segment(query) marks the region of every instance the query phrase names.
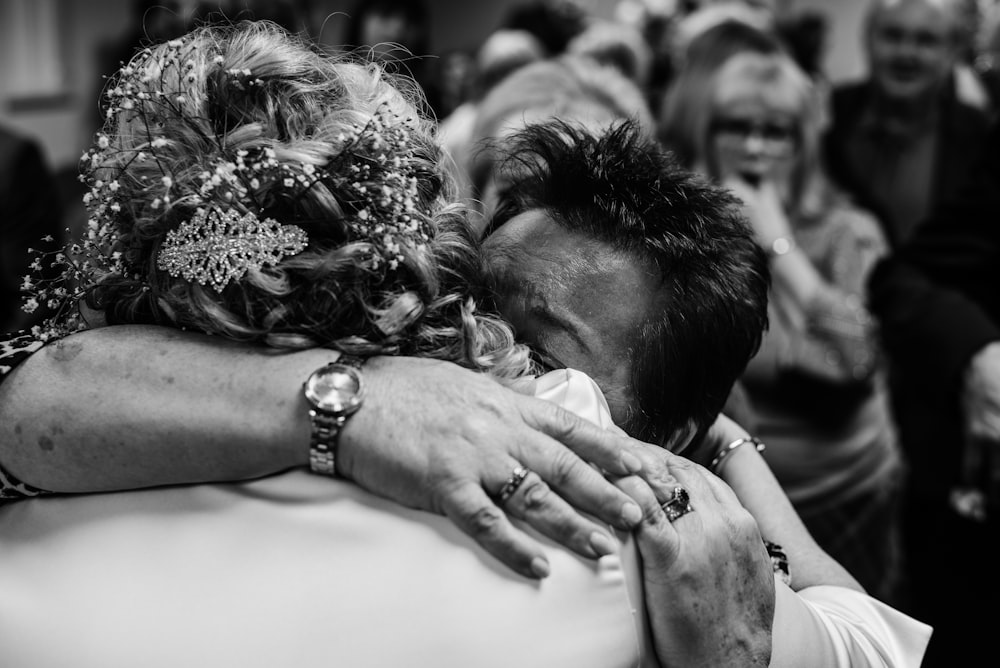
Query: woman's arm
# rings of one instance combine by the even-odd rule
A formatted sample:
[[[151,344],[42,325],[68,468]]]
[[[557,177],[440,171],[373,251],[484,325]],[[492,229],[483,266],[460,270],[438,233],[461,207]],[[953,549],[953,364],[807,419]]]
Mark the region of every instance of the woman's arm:
[[[284,354],[193,334],[152,327],[118,326],[83,332],[42,348],[0,383],[0,465],[25,483],[55,492],[94,492],[176,484],[245,480],[308,464],[309,422],[300,384],[313,370],[335,358],[336,352],[319,349]],[[444,362],[406,358],[373,358],[363,368],[369,389],[365,404],[343,430],[339,461],[341,473],[369,490],[402,503],[446,514],[500,559],[525,575],[545,575],[539,546],[515,529],[493,498],[519,462],[533,470],[558,493],[548,495],[543,481],[522,514],[529,524],[586,557],[601,555],[592,538],[606,531],[571,508],[569,504],[618,527],[630,528],[641,516],[629,497],[602,478],[587,461],[621,476],[642,467],[626,453],[635,442],[600,429],[550,403],[516,393],[481,375]]]
[[[797,591],[815,585],[835,585],[865,592],[860,584],[837,562],[833,559],[815,542],[762,456],[748,443],[731,450],[719,463],[716,472],[735,492],[740,502],[754,517],[764,538],[780,545],[788,558],[792,588]],[[713,426],[707,437],[713,445],[703,449],[709,452],[719,452],[729,444],[741,439],[749,439],[750,435],[739,425],[722,414]]]
[[[732,488],[700,466],[667,455],[669,476],[689,492],[692,511],[670,522],[658,506],[670,482],[654,487],[657,497],[651,504],[643,487],[625,487],[639,499],[646,516],[636,533],[642,560],[647,610],[657,654],[664,668],[675,666],[748,666],[836,668],[918,668],[932,629],[868,596],[847,572],[815,546],[780,489],[769,489],[774,477],[765,475],[765,485],[755,484],[756,475],[769,472],[752,446],[732,450],[722,471],[737,484]],[[792,566],[792,589],[773,576],[761,536],[782,541]]]

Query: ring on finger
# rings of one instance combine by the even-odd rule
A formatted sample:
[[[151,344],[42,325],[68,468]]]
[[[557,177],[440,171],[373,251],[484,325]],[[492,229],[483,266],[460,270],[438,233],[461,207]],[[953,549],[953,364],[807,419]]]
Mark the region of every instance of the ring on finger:
[[[513,469],[512,473],[501,488],[498,494],[500,503],[504,503],[516,492],[530,472],[530,469],[522,465],[518,465]]]
[[[682,486],[678,486],[673,489],[671,497],[665,502],[661,506],[666,515],[668,520],[672,523],[681,517],[694,510],[690,503],[690,498],[688,492]]]

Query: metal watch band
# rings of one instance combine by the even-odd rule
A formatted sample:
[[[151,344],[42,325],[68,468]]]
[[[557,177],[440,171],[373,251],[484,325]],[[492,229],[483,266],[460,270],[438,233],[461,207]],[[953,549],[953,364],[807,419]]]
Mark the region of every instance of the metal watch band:
[[[347,416],[330,416],[311,408],[309,412],[312,425],[309,454],[310,468],[312,472],[323,475],[332,476],[336,475],[336,448],[340,431],[346,421]]]
[[[354,355],[351,355],[342,353],[335,362],[336,364],[340,364],[360,369],[366,360],[365,358]]]
[[[332,477],[336,475],[337,449],[340,431],[350,415],[344,415],[334,416],[312,407],[309,411],[311,426],[309,453],[309,465],[312,472],[318,474]],[[333,364],[340,364],[360,369],[364,362],[364,358],[345,354],[341,355]]]

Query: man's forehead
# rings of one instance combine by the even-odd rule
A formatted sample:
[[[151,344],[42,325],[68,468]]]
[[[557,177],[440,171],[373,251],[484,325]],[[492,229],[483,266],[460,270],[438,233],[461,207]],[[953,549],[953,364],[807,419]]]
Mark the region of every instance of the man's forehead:
[[[957,20],[956,8],[952,0],[879,0],[874,9],[873,18],[875,23],[897,19],[903,16],[924,18],[925,27],[945,31],[951,30]]]
[[[557,223],[548,212],[542,209],[532,209],[516,215],[495,225],[491,223],[487,229],[487,235],[483,241],[484,252],[488,261],[498,255],[507,257],[559,249],[571,234]]]

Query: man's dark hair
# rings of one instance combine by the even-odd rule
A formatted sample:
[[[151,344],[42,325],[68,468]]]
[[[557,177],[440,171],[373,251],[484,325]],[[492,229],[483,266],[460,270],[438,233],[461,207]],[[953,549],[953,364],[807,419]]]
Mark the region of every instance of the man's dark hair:
[[[634,437],[661,444],[692,420],[700,431],[710,425],[722,408],[733,384],[759,348],[767,322],[767,296],[770,280],[765,255],[756,242],[734,196],[683,168],[659,144],[643,135],[633,122],[623,122],[597,134],[558,119],[528,126],[504,142],[505,159],[501,167],[511,174],[512,186],[501,195],[501,205],[493,222],[493,229],[521,212],[541,208],[560,226],[612,244],[613,248],[651,260],[658,267],[667,297],[663,311],[646,321],[632,343],[632,388],[639,405],[623,427]]]

